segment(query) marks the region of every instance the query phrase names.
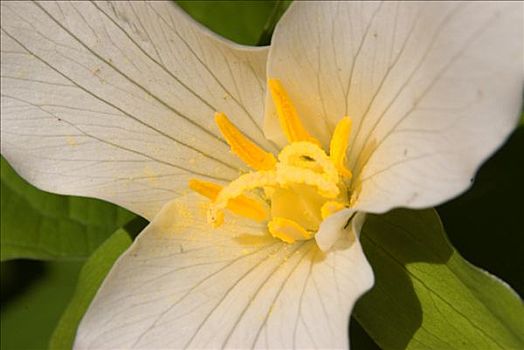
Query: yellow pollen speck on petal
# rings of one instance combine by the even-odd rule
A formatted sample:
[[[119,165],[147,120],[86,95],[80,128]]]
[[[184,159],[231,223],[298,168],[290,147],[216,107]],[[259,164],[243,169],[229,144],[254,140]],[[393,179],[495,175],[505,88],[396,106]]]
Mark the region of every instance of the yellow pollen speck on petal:
[[[353,190],[349,203],[351,207],[356,206],[356,204],[360,195],[362,188],[361,183],[358,183]]]
[[[284,89],[279,80],[275,79],[269,79],[268,85],[273,101],[275,105],[281,129],[282,129],[288,141],[291,143],[299,141],[309,141],[319,145],[319,141],[314,138],[307,132],[298,116],[298,114],[287,93]]]
[[[157,175],[154,171],[153,169],[152,169],[148,166],[146,166],[143,171],[144,175],[145,176],[146,176],[148,182],[152,185],[156,185],[158,181],[157,180]]]
[[[268,216],[268,211],[264,206],[254,199],[241,195],[235,196],[237,197],[228,198],[226,208],[238,215],[260,222],[266,220]],[[194,179],[189,181],[189,187],[194,191],[214,201],[216,200],[223,189],[223,187],[217,184]],[[223,221],[223,213],[219,210],[211,210],[208,219],[216,228],[221,225]]]
[[[346,207],[343,203],[336,201],[327,201],[321,208],[321,216],[323,220],[324,220],[331,215],[345,208]]]
[[[184,219],[187,223],[188,220],[192,220],[193,218],[192,212],[187,204],[183,203],[176,203],[174,207],[175,207],[177,214],[176,216],[180,219]]]
[[[346,116],[340,120],[337,124],[330,143],[330,157],[332,161],[338,170],[341,175],[347,178],[351,178],[352,174],[350,170],[346,168],[345,163],[346,152],[348,146],[351,133],[352,126],[352,122],[351,118]]]
[[[213,210],[209,209],[208,214],[207,220],[209,224],[210,223],[213,228],[217,228],[221,226],[223,224],[224,220],[224,215],[223,211],[219,210]]]
[[[304,228],[294,221],[284,218],[276,217],[271,220],[268,224],[268,229],[273,237],[278,238],[287,243],[292,243],[298,240],[307,240],[312,238],[312,234],[305,230]]]
[[[248,165],[257,170],[269,170],[273,168],[276,163],[275,157],[270,153],[265,151],[259,147],[244,135],[229,120],[224,113],[215,113],[215,121],[225,139],[231,148],[231,151],[234,153],[243,161]]]
[[[77,146],[78,145],[76,139],[74,137],[70,136],[69,135],[66,139],[66,140],[68,144],[69,145],[73,147]]]

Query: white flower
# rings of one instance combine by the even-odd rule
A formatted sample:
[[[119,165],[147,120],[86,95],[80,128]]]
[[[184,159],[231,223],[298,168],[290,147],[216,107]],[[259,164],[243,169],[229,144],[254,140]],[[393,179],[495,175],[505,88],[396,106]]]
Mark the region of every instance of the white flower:
[[[227,42],[195,24],[170,3],[56,3],[2,2],[2,153],[24,178],[48,191],[97,197],[111,201],[153,220],[125,255],[115,264],[83,320],[76,339],[77,348],[170,348],[194,347],[347,348],[347,324],[353,304],[373,284],[373,276],[357,239],[366,212],[381,213],[395,207],[427,208],[459,194],[468,187],[477,167],[501,144],[517,122],[523,84],[523,3],[295,2],[277,25],[270,48],[248,48]],[[190,181],[191,188],[211,198],[212,202],[187,188]]]

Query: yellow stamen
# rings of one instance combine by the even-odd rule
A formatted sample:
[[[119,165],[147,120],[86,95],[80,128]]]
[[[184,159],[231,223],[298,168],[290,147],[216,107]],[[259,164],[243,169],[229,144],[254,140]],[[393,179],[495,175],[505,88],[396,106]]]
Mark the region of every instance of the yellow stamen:
[[[321,216],[323,220],[330,216],[331,215],[345,208],[345,206],[343,203],[336,201],[327,201],[321,208]]]
[[[309,141],[319,145],[320,143],[308,133],[302,124],[295,108],[279,80],[275,79],[269,79],[268,84],[273,101],[275,105],[281,128],[286,136],[287,140],[291,143],[299,141]]]
[[[224,222],[224,211],[228,209],[239,215],[258,221],[269,221],[267,227],[272,236],[288,243],[314,238],[316,232],[321,229],[323,220],[351,205],[359,197],[356,191],[347,192],[349,183],[343,180],[351,177],[352,173],[345,165],[352,127],[352,120],[346,116],[336,125],[330,144],[329,157],[318,141],[307,132],[281,83],[275,79],[269,79],[268,86],[276,108],[281,128],[290,143],[279,153],[278,158],[258,146],[241,132],[227,117],[224,113],[215,113],[215,121],[231,149],[238,157],[255,170],[239,177],[224,187],[215,184],[197,180],[190,180],[189,188],[213,200],[208,212],[208,221],[215,229]]]
[[[208,220],[215,225],[220,225],[220,223],[216,223],[215,220],[220,220],[222,215],[221,210],[227,207],[229,209],[232,204],[239,198],[243,198],[242,193],[258,188],[262,188],[265,186],[272,186],[277,185],[277,183],[275,171],[261,171],[257,172],[245,174],[236,179],[222,189],[214,199],[214,202],[211,208],[208,216]]]
[[[268,224],[268,229],[272,236],[280,239],[285,242],[289,243],[293,243],[297,240],[306,240],[311,239],[313,235],[297,223],[295,221],[280,217],[276,217],[271,220]]]
[[[222,190],[223,186],[213,183],[199,180],[195,179],[191,179],[188,183],[189,188],[198,193],[210,199],[210,200],[214,200],[220,191]]]
[[[215,121],[225,139],[231,148],[231,151],[236,154],[239,158],[254,169],[259,170],[269,170],[273,168],[276,163],[275,157],[270,153],[263,150],[244,135],[229,120],[224,113],[215,113]]]
[[[350,170],[346,168],[345,163],[346,152],[349,142],[352,126],[352,122],[351,118],[346,116],[340,120],[336,126],[330,144],[330,157],[332,161],[335,165],[341,175],[347,178],[351,178],[352,174]]]
[[[227,204],[227,208],[236,214],[259,222],[266,220],[268,216],[268,213],[266,208],[255,200],[242,195],[240,195],[228,200]],[[217,198],[219,194],[224,188],[220,185],[209,182],[193,179],[189,181],[189,187],[196,192],[208,198],[213,201]],[[223,214],[218,212],[214,219],[209,220],[218,226],[223,222]]]

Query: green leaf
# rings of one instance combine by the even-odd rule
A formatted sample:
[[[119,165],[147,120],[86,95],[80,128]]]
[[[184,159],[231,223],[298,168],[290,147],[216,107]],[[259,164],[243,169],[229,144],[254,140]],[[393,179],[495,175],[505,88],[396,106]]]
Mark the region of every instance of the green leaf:
[[[114,205],[99,200],[68,196],[62,196],[40,191],[18,176],[4,158],[1,158],[1,234],[0,255],[2,261],[17,258],[74,260],[85,259],[112,233],[119,227],[132,219],[135,215]]]
[[[262,34],[272,30],[272,26],[283,12],[289,1],[284,1],[278,0],[276,1],[177,1],[179,6],[195,19],[216,33],[235,42],[246,45],[258,45]]]
[[[67,308],[63,314],[50,340],[50,349],[71,349],[73,344],[77,328],[84,314],[102,282],[117,258],[128,248],[132,241],[130,236],[127,231],[123,229],[119,229],[105,242],[100,246],[86,262],[81,271],[74,295]]]
[[[520,298],[505,284],[493,276],[469,264],[449,244],[437,214],[434,210],[415,211],[402,209],[383,215],[370,215],[361,235],[361,242],[375,274],[376,284],[356,305],[354,316],[375,341],[384,349],[485,349],[524,348],[524,311]]]
[[[280,18],[289,6],[291,3],[291,1],[277,0],[274,4],[273,10],[270,15],[267,19],[261,34],[257,42],[257,46],[261,46],[270,45],[273,32]]]
[[[373,340],[365,331],[355,318],[352,315],[351,317],[349,333],[350,349],[365,350],[380,350],[380,348]]]
[[[58,321],[74,291],[76,280],[82,264],[78,262],[50,262],[13,260],[1,263],[1,277],[2,303],[0,323],[1,329],[0,348],[8,350],[46,349],[51,335]]]

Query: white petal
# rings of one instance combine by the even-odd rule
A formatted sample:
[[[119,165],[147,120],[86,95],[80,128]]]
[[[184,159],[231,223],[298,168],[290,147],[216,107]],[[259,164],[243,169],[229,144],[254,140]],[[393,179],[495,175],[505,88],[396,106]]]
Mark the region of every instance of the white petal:
[[[348,221],[353,219],[355,212],[353,209],[344,209],[326,218],[321,224],[318,231],[315,235],[315,239],[318,246],[323,252],[329,251],[334,244],[339,240],[342,235],[347,234],[349,230],[353,228],[353,223],[350,229],[348,227]],[[358,236],[359,233],[364,221],[359,219],[358,230],[353,230],[354,234]]]
[[[124,348],[331,348],[348,348],[347,328],[351,309],[357,298],[373,285],[373,275],[356,236],[349,234],[340,239],[328,254],[322,254],[313,240],[291,245],[270,237],[264,227],[239,218],[226,216],[224,227],[212,231],[205,222],[206,205],[192,196],[187,196],[167,204],[126,253],[118,261],[106,279],[81,323],[74,346],[79,349]]]
[[[523,2],[295,2],[284,16],[276,29],[268,63],[268,76],[280,79],[294,101],[306,125],[326,146],[337,120],[347,114],[353,118],[353,130],[348,158],[354,174],[354,187],[362,186],[356,209],[380,213],[396,206],[421,207],[435,205],[467,189],[477,168],[503,141],[516,124],[522,99],[524,51]],[[277,129],[272,110],[268,108],[265,122],[266,132],[275,134]]]
[[[170,2],[127,3],[51,2],[2,2],[2,31],[1,38],[2,60],[2,153],[22,176],[42,189],[62,193],[91,196],[109,200],[150,218],[169,200],[185,192],[188,177],[198,177],[216,181],[233,179],[243,166],[229,151],[214,123],[214,111],[224,111],[238,127],[261,145],[270,148],[261,131],[267,49],[250,49],[219,40],[197,24]]]

